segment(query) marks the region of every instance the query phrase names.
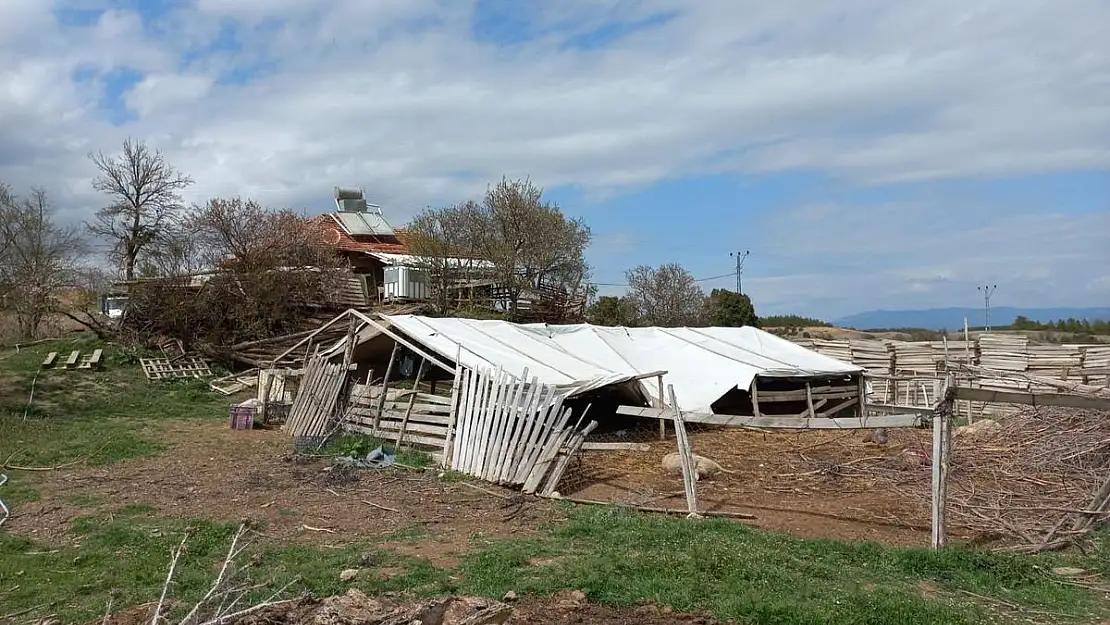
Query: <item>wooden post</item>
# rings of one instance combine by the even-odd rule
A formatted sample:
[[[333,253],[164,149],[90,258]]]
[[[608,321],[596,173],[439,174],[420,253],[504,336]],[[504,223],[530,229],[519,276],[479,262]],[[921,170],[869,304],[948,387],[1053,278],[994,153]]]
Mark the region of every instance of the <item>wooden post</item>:
[[[353,358],[357,328],[357,319],[352,315],[349,320],[349,327],[347,332],[346,341],[343,357],[343,367],[344,371],[348,371]]]
[[[400,343],[395,343],[385,374],[383,378],[381,394],[378,400],[372,427],[375,436],[377,436],[380,421],[384,408],[388,389],[389,379],[392,373],[397,356],[400,350]]]
[[[666,402],[664,398],[664,387],[663,374],[657,377],[657,387],[658,399],[656,407],[662,409],[666,407]],[[659,419],[659,436],[660,440],[665,440],[666,436],[666,419]]]
[[[453,446],[460,410],[466,399],[465,393],[466,389],[462,388],[462,384],[465,378],[464,370],[461,364],[461,344],[457,348],[455,362],[455,372],[452,387],[449,419],[442,457],[441,466],[446,469],[451,468],[453,459]]]
[[[751,397],[753,405],[753,412],[754,416],[759,417],[761,416],[759,405],[758,392],[758,376],[753,378],[751,386]]]
[[[696,467],[679,405],[672,385],[668,385],[668,391],[674,417],[674,426],[684,481],[684,488],[687,500],[689,517],[698,517],[698,510],[696,486],[697,479],[696,472]]]
[[[866,377],[863,372],[861,372],[858,379],[859,399],[859,416],[862,417],[868,416],[866,414],[867,399],[866,390],[867,386]],[[807,386],[807,392],[808,390],[808,384]]]
[[[402,446],[404,434],[411,414],[413,410],[417,398],[419,385],[426,369],[427,364],[427,360],[422,357],[413,386],[413,390],[400,426],[397,436],[397,440],[396,444],[399,449]]]
[[[270,391],[275,377],[273,372],[263,369],[259,371],[259,376],[265,378],[263,382],[259,385],[259,391],[258,398],[260,402],[257,415],[261,424],[265,424],[267,415],[267,405],[270,400]]]
[[[931,545],[934,550],[944,549],[947,541],[946,522],[947,481],[951,443],[951,402],[947,397],[947,384],[944,389],[933,417],[932,490],[932,508]]]
[[[806,382],[806,397],[807,401],[808,411],[809,418],[816,418],[812,394],[811,382],[808,379]]]

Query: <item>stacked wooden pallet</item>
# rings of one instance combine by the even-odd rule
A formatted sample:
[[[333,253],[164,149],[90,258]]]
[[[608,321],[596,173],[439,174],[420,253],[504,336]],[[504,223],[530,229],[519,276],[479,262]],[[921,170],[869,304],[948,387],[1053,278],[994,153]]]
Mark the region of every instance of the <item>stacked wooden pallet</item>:
[[[1081,383],[1083,379],[1082,371],[1084,358],[1083,349],[1078,345],[1031,345],[1026,348],[1029,355],[1029,363],[1027,371],[1032,375]]]
[[[1029,363],[1028,338],[1021,336],[994,334],[986,334],[978,337],[978,364],[985,368],[1002,371],[1024,371],[1028,369]]]
[[[938,355],[930,343],[924,342],[892,342],[891,346],[893,353],[893,367],[895,372],[902,373],[924,373],[935,374],[937,370],[937,362],[943,360],[943,354]]]
[[[835,340],[813,339],[810,349],[827,356],[846,362],[852,362],[852,350],[850,342],[846,340]]]
[[[1093,385],[1098,385],[1110,387],[1110,345],[1102,346],[1089,346],[1084,349],[1084,360],[1083,364],[1085,383]]]
[[[870,378],[873,397],[882,398],[889,394],[889,381],[888,377],[892,372],[893,361],[891,352],[886,342],[870,339],[850,339],[849,344],[851,355],[850,362],[864,368]]]

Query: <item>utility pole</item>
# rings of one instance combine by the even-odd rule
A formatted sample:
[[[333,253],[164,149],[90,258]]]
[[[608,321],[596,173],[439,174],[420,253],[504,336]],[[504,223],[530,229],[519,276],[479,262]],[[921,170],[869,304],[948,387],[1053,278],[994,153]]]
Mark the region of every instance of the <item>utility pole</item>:
[[[984,297],[985,329],[986,332],[991,330],[989,315],[990,311],[990,299],[997,287],[996,283],[995,285],[985,285],[977,287],[978,291],[982,293]]]
[[[743,264],[750,252],[749,250],[741,252],[730,253],[730,256],[736,258],[736,291],[738,294],[742,294],[742,278]]]

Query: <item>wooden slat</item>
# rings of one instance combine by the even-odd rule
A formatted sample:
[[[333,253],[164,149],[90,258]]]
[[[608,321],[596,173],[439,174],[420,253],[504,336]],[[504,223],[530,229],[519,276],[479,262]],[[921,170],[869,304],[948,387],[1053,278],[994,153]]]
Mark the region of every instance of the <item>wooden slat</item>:
[[[650,451],[651,445],[646,443],[622,442],[585,442],[580,447],[581,451],[611,452],[612,451],[639,451],[643,452]]]
[[[58,352],[54,351],[48,353],[41,366],[45,368],[46,367],[51,367],[55,364],[58,357]]]
[[[921,427],[923,422],[922,415],[912,414],[885,415],[866,417],[829,418],[769,417],[739,416],[688,412],[682,411],[685,423],[696,423],[725,426],[776,429],[869,429],[881,427],[895,428],[902,427]],[[653,408],[619,406],[616,413],[624,415],[647,418],[674,419],[671,409],[663,410]]]
[[[574,432],[562,449],[560,455],[550,476],[539,493],[542,496],[548,497],[552,496],[566,471],[570,461],[578,452],[583,444],[585,439],[598,425],[597,421],[591,421],[588,425],[580,431]]]
[[[417,445],[421,445],[437,449],[441,449],[443,445],[443,439],[434,437],[413,434],[411,435],[406,435],[406,439],[412,444]],[[348,426],[348,430],[357,433],[370,436],[374,436],[373,427],[355,423]]]
[[[956,392],[956,398],[965,400],[998,403],[1019,404],[1037,406],[1051,406],[1098,410],[1110,410],[1110,399],[1053,393],[1049,394],[1040,394],[957,387]]]
[[[74,349],[68,356],[63,364],[64,368],[68,369],[74,367],[77,363],[79,358],[80,352]]]

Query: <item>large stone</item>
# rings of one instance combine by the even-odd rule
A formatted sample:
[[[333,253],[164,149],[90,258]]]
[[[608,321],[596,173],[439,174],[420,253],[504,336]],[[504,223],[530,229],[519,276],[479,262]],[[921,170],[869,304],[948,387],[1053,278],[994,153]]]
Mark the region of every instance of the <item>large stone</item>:
[[[356,579],[359,575],[359,569],[355,569],[346,569],[341,572],[339,576],[340,580],[344,582],[350,582]]]

